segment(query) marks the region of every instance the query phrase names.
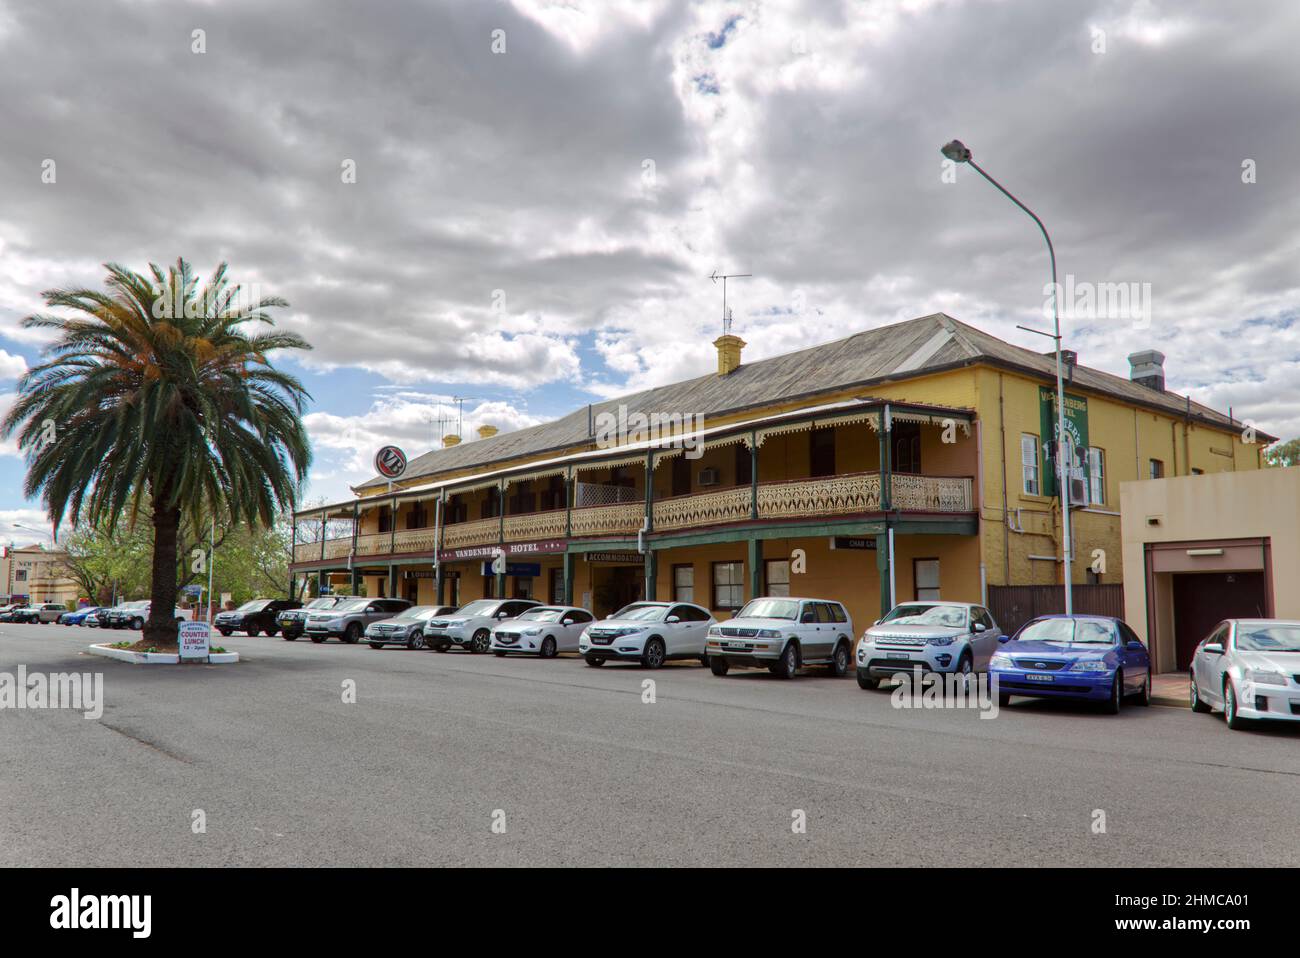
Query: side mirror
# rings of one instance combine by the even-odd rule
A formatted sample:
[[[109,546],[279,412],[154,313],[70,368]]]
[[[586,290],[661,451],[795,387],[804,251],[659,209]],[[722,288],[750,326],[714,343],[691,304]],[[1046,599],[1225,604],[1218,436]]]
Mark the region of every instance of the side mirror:
[[[670,615],[665,620],[667,624],[675,624],[681,621],[679,617],[674,615]]]
[[[998,637],[998,643],[1007,643],[1010,639],[1010,637],[1004,634]]]
[[[1144,651],[1145,647],[1143,643],[1136,640],[1128,641],[1126,648],[1130,651]]]
[[[1220,643],[1216,642],[1207,644],[1204,648],[1204,651],[1208,654],[1222,655],[1224,652],[1224,646]]]
[[[987,631],[987,627],[984,623],[980,622],[976,622],[973,627],[973,631],[978,632],[983,632]]]

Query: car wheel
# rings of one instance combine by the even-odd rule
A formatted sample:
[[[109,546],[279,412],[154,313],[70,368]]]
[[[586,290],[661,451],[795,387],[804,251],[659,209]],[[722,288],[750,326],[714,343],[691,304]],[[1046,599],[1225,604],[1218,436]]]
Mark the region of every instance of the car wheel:
[[[473,634],[470,645],[470,651],[476,654],[480,654],[488,651],[490,644],[490,632],[486,629],[480,629]]]
[[[879,680],[873,677],[865,670],[859,669],[856,672],[856,676],[859,687],[865,690],[874,690],[878,688]]]
[[[451,647],[451,643],[440,643],[434,647],[436,652],[444,653],[448,652]]]
[[[417,631],[411,635],[407,642],[407,648],[411,650],[421,650],[425,649],[426,645],[423,633]]]
[[[1194,675],[1189,674],[1189,697],[1191,710],[1196,713],[1207,713],[1211,712],[1211,708],[1200,698],[1199,691]]]
[[[600,657],[588,655],[585,659],[586,664],[591,667],[598,667],[603,666],[605,660]]]
[[[228,637],[232,634],[232,630],[224,629],[219,629],[220,634],[224,637]]]
[[[797,673],[800,662],[799,648],[795,642],[789,642],[775,666],[773,673],[783,679],[793,679]]]
[[[343,636],[343,641],[349,644],[356,644],[361,638],[363,631],[361,624],[358,622],[353,622],[348,625]]]
[[[1247,721],[1239,717],[1239,703],[1233,682],[1229,679],[1225,682],[1224,693],[1224,715],[1227,726],[1233,730],[1241,730],[1247,726]]]
[[[383,648],[383,643],[370,642],[368,643],[370,648],[375,650],[379,650]]]
[[[278,633],[278,628],[273,627],[265,630],[268,637],[273,637]]]
[[[540,649],[540,657],[545,658],[552,658],[556,656],[557,652],[556,642],[554,638],[549,636],[544,639]]]
[[[313,643],[318,644],[323,644],[326,640],[327,636],[319,635],[312,635],[310,638]]]
[[[1143,686],[1140,692],[1134,694],[1133,699],[1134,704],[1146,707],[1151,705],[1151,689],[1152,677],[1150,669],[1148,669]]]
[[[847,641],[841,640],[834,651],[830,668],[830,674],[834,677],[838,678],[846,676],[850,668],[851,654]]]
[[[657,669],[661,667],[666,657],[666,647],[662,639],[653,636],[646,642],[640,664],[647,669]]]
[[[974,676],[973,661],[969,651],[962,653],[957,666],[956,672],[960,676],[963,690],[969,691]]]
[[[505,657],[507,653],[501,650],[493,650],[493,654],[497,657]]]
[[[296,640],[297,636],[286,633],[282,637],[285,641],[292,642]]]
[[[1117,671],[1113,679],[1112,685],[1109,698],[1104,707],[1104,711],[1108,714],[1118,714],[1122,703],[1122,691],[1123,677],[1122,672]]]
[[[709,665],[712,674],[716,676],[726,676],[729,671],[729,663],[723,658],[716,656],[710,660]]]
[[[144,623],[142,618],[135,618],[130,621],[129,627],[133,630],[142,630]]]
[[[260,634],[260,630],[257,628],[250,628],[246,630],[247,636],[251,638],[256,637]]]

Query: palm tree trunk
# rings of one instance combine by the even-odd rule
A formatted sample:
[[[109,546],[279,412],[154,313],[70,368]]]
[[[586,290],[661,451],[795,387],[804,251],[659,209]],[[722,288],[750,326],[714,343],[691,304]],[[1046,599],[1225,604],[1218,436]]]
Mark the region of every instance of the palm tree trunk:
[[[151,576],[150,614],[144,626],[143,639],[148,645],[170,650],[177,648],[178,631],[174,613],[177,593],[177,555],[180,508],[164,508],[154,505],[152,518],[154,537]]]

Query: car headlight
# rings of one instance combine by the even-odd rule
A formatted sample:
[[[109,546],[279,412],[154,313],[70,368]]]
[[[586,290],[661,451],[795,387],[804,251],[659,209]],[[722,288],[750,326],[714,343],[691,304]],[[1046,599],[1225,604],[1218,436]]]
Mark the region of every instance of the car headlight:
[[[1287,676],[1282,673],[1270,670],[1247,669],[1245,673],[1245,680],[1256,684],[1278,686],[1285,686],[1289,683]]]
[[[1070,667],[1070,671],[1081,672],[1092,672],[1097,673],[1110,671],[1110,666],[1102,659],[1093,659],[1091,660],[1079,660],[1074,662]]]
[[[528,628],[523,630],[524,635],[532,636],[536,636],[541,634],[542,630],[541,628]]]
[[[722,635],[720,627],[715,625],[716,626],[710,626],[706,634],[711,637],[718,637]]]
[[[953,644],[955,640],[955,636],[940,636],[936,637],[931,637],[926,640],[927,644],[944,646]]]
[[[996,653],[991,657],[990,664],[990,668],[1014,668],[1014,663],[1010,655],[1002,653]]]
[[[764,638],[779,638],[781,634],[779,630],[767,629],[760,629],[757,633],[758,636]]]

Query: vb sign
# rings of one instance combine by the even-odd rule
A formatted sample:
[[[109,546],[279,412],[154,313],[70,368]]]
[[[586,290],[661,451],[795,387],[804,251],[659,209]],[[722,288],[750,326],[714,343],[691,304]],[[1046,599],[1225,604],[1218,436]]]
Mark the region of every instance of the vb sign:
[[[405,471],[407,464],[406,454],[399,448],[392,445],[383,446],[377,453],[374,462],[377,472],[386,479],[392,480],[401,476]]]

